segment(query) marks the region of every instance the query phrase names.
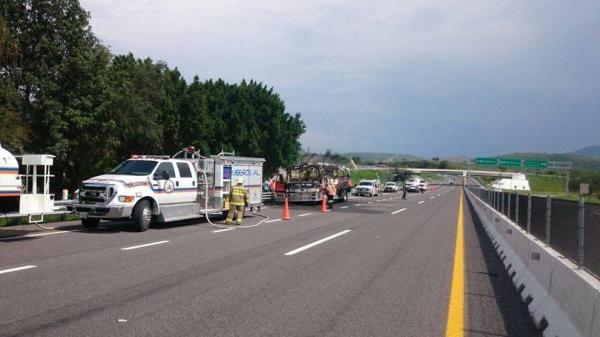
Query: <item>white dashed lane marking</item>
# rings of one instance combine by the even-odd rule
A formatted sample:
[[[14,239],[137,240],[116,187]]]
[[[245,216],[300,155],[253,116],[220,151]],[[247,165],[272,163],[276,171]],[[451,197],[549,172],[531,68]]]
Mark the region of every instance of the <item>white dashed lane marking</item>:
[[[25,266],[17,267],[8,269],[0,270],[0,274],[2,274],[19,271],[34,268],[38,267],[34,265],[27,265]]]

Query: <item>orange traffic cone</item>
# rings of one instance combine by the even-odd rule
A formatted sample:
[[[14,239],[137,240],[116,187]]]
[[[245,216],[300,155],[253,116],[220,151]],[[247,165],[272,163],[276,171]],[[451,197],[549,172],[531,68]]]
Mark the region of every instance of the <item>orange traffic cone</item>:
[[[291,220],[288,203],[288,200],[287,195],[284,200],[284,204],[282,220]]]
[[[328,212],[327,205],[327,197],[324,193],[323,195],[322,204],[321,208],[321,212]]]

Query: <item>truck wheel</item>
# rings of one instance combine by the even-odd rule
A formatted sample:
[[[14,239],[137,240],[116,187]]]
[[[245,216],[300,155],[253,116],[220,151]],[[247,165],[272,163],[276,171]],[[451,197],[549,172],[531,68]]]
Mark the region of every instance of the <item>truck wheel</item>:
[[[133,229],[139,232],[145,231],[149,228],[151,221],[152,215],[152,211],[150,207],[150,203],[146,200],[142,200],[134,207],[133,214]]]
[[[99,225],[100,219],[96,218],[84,218],[86,219],[81,219],[82,224],[84,228],[92,229],[97,227]]]

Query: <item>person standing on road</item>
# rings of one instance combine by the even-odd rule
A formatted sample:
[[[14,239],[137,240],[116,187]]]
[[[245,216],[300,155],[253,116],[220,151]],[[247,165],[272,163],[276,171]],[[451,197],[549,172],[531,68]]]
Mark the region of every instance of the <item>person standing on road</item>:
[[[236,213],[236,220],[237,225],[241,225],[242,223],[245,207],[248,203],[248,194],[243,185],[243,178],[237,177],[235,181],[235,186],[232,187],[229,196],[229,209],[225,223],[228,225],[232,224],[234,213]]]
[[[328,209],[333,210],[334,198],[336,191],[336,189],[333,183],[327,182],[326,188],[326,192],[328,200]]]
[[[402,200],[406,200],[407,189],[405,184],[404,186],[403,184],[402,193]]]

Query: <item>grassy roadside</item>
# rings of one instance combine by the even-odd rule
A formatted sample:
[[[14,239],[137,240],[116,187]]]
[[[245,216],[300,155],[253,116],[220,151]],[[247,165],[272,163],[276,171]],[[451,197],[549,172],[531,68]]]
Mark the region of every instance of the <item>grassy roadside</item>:
[[[63,215],[48,215],[44,216],[44,221],[41,223],[49,223],[65,221],[70,221],[79,220],[79,216],[72,214],[65,214]],[[18,225],[24,225],[29,224],[27,217],[17,218],[4,218],[0,216],[0,227]]]
[[[526,176],[529,181],[532,195],[543,196],[549,196],[556,199],[570,200],[574,201],[578,200],[579,196],[577,193],[571,192],[565,192],[566,179],[564,176],[546,175],[538,175],[530,174]],[[587,196],[585,199],[586,203],[600,204],[600,199],[596,196]],[[481,181],[487,185],[498,178],[482,177]]]
[[[383,182],[389,180],[392,174],[392,170],[379,170],[366,169],[362,170],[351,170],[351,178],[354,185],[358,184],[360,180],[365,179],[378,179]]]

